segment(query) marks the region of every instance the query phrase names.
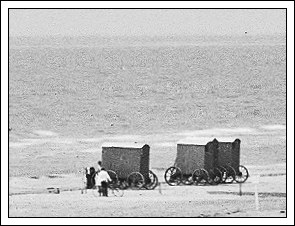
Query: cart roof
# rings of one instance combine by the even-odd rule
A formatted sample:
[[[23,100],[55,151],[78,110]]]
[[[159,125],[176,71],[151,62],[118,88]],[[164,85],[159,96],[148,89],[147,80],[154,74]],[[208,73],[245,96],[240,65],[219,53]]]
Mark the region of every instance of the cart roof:
[[[209,142],[213,141],[215,139],[219,142],[233,142],[238,138],[234,137],[190,137],[177,141],[177,144],[181,144],[196,145],[205,145]]]
[[[236,137],[216,137],[217,141],[220,142],[233,142],[237,139],[239,138]]]
[[[201,137],[202,138],[188,137],[190,138],[186,138],[178,141],[177,144],[184,144],[199,145],[205,145],[209,142],[213,140],[215,138]]]
[[[127,148],[141,148],[146,145],[148,144],[136,142],[106,142],[102,144],[102,147],[110,147]]]

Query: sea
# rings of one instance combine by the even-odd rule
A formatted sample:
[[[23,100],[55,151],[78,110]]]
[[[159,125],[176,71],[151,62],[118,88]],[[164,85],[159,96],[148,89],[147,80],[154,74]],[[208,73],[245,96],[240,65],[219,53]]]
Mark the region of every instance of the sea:
[[[10,142],[15,142],[20,139],[29,138],[33,131],[40,130],[51,131],[64,137],[79,137],[88,138],[129,134],[138,135],[150,135],[175,133],[186,131],[206,130],[212,128],[254,128],[267,125],[286,126],[286,39],[285,35],[261,36],[247,35],[238,36],[189,36],[147,37],[100,37],[96,36],[80,37],[9,37],[9,112]]]

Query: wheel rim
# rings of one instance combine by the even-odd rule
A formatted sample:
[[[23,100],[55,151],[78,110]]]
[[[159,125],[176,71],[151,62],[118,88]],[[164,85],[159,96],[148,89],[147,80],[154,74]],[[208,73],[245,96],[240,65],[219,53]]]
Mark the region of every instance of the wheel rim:
[[[227,179],[227,175],[228,173],[225,167],[220,166],[220,167],[217,168],[221,171],[222,176],[221,179],[221,183],[225,183],[226,179]]]
[[[222,182],[222,174],[221,170],[220,170],[217,168],[214,169],[215,175],[214,181],[218,184]]]
[[[243,183],[247,180],[249,175],[248,172],[247,168],[241,165],[239,167],[239,171],[236,176],[235,179],[236,182],[239,183]]]
[[[134,188],[139,188],[143,187],[144,183],[145,184],[143,175],[141,173],[137,172],[135,172],[131,173],[128,177],[128,183],[129,187]]]
[[[227,176],[225,182],[226,183],[231,183],[235,180],[236,176],[236,173],[233,167],[231,166],[227,166]]]
[[[208,181],[208,176],[209,178],[208,172],[204,169],[196,169],[193,174],[192,177],[193,182],[197,185],[205,185]]]
[[[207,170],[203,169],[201,169],[202,177],[201,176],[201,181],[198,183],[205,185],[208,181],[209,183],[209,175]]]
[[[192,179],[195,185],[196,184],[197,186],[201,174],[201,170],[199,169],[197,169],[193,172]]]
[[[155,189],[155,188],[158,184],[158,179],[156,175],[150,170],[149,171],[149,177],[148,181],[149,179],[148,184],[147,182],[145,186],[146,188],[146,189],[150,190]]]
[[[189,174],[182,175],[182,183],[185,185],[190,185],[194,183],[192,174],[193,173]]]
[[[128,181],[126,180],[119,179],[119,183],[118,181],[119,185],[119,188],[123,190],[127,189],[128,187]]]
[[[221,170],[217,169],[219,168],[213,168],[215,169],[211,169],[209,172],[209,179],[210,177],[209,183],[213,185],[215,185],[219,184],[222,180],[222,174]]]
[[[156,179],[156,175],[150,170],[149,171],[149,177],[147,182],[145,183],[149,184],[153,184],[154,183]]]
[[[166,183],[172,186],[179,185],[182,179],[182,175],[181,170],[177,167],[171,167],[167,169],[164,176]]]
[[[116,173],[114,172],[116,171],[111,170],[107,170],[108,173],[111,179],[110,185],[111,184],[117,184],[118,182],[118,177]]]

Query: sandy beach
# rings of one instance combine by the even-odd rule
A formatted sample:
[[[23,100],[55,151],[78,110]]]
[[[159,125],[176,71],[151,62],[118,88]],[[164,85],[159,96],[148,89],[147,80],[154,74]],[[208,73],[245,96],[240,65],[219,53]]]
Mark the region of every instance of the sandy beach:
[[[286,217],[286,172],[283,165],[274,165],[271,167],[266,167],[250,168],[252,175],[246,183],[242,185],[242,196],[239,195],[239,185],[235,183],[215,186],[178,186],[172,187],[164,183],[161,177],[161,171],[156,172],[161,180],[161,184],[154,190],[125,190],[123,197],[115,197],[110,194],[110,197],[96,197],[91,189],[82,192],[81,188],[76,186],[82,179],[77,175],[65,175],[58,178],[40,178],[40,183],[37,179],[19,178],[15,178],[10,181],[9,212],[9,217],[118,217],[270,217]],[[60,194],[49,193],[44,187],[60,187]],[[259,198],[259,202],[258,211],[255,202],[255,186],[258,186]],[[257,185],[256,182],[258,174],[261,176]],[[27,185],[31,186],[32,190],[25,190],[24,188],[28,189]],[[70,190],[66,187],[72,187]],[[276,171],[277,175],[273,174]]]
[[[94,196],[92,189],[84,191],[83,166],[95,166],[96,160],[101,158],[101,146],[107,141],[119,142],[126,141],[144,141],[148,136],[132,135],[116,136],[107,139],[89,138],[84,138],[74,142],[74,139],[60,139],[58,135],[47,131],[35,131],[35,138],[10,143],[11,149],[10,160],[21,159],[20,156],[14,157],[16,153],[24,154],[25,160],[29,159],[31,152],[25,150],[40,150],[31,161],[34,168],[24,167],[22,172],[9,178],[9,217],[16,217],[159,217],[286,217],[286,165],[283,160],[278,161],[276,138],[270,146],[269,136],[280,137],[284,135],[285,129],[281,126],[268,126],[268,127],[236,129],[217,129],[178,133],[170,136],[151,136],[147,138],[158,137],[151,142],[151,170],[158,176],[160,184],[155,190],[126,190],[123,197],[110,197],[106,198]],[[202,134],[204,139],[210,139],[204,137],[209,134],[213,134],[221,139],[226,139],[219,137],[221,133],[231,139],[232,134],[238,134],[242,137],[241,156],[241,163],[247,167],[250,177],[242,186],[242,196],[239,195],[239,184],[221,184],[217,186],[170,186],[164,182],[164,170],[173,164],[176,153],[176,148],[173,143],[184,141],[188,143],[198,140]],[[258,151],[266,140],[269,153],[265,158],[257,159]],[[47,188],[57,188],[61,190],[59,194],[49,193]],[[53,160],[42,165],[39,160],[46,157]],[[258,211],[255,200],[256,185],[257,187],[259,202]],[[70,166],[65,164],[65,158],[74,158]],[[254,138],[250,135],[255,131],[256,143],[248,146]],[[49,165],[54,161],[54,166]],[[54,150],[52,147],[60,147]],[[76,146],[80,141],[80,146]]]

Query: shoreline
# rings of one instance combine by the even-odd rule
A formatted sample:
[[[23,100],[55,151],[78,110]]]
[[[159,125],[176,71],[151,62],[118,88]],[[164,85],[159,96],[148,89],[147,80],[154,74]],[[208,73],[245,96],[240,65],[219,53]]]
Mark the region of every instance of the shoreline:
[[[141,135],[137,134],[122,134],[86,137],[87,136],[64,136],[53,131],[43,130],[35,130],[26,138],[15,138],[13,142],[9,142],[9,177],[20,176],[37,177],[55,174],[65,174],[78,173],[81,169],[91,166],[96,166],[97,161],[101,159],[102,145],[109,143],[117,144],[124,143],[130,144],[135,142],[148,144],[150,147],[150,168],[155,169],[166,169],[174,164],[178,143],[198,144],[200,142],[208,142],[216,138],[220,140],[234,140],[238,137],[241,141],[240,165],[249,166],[265,166],[279,163],[286,164],[286,146],[285,127],[281,125],[266,125],[256,128],[245,127],[237,128],[216,128],[200,130],[184,131],[180,131],[172,133],[162,133]],[[15,137],[11,133],[10,138]]]

